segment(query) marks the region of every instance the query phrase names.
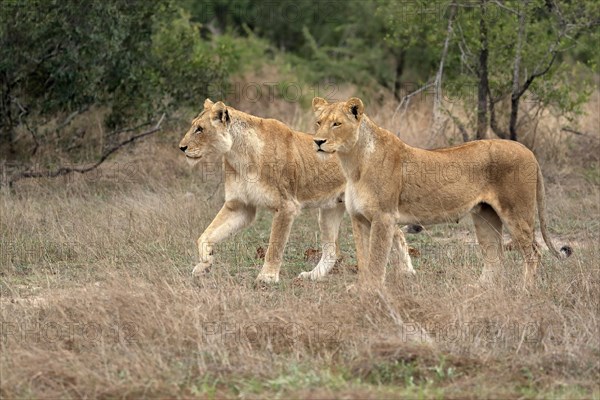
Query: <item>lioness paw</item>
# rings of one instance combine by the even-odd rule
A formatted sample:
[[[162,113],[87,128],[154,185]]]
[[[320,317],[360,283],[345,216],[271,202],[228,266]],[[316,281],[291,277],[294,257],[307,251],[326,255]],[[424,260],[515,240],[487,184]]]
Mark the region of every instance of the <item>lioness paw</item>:
[[[312,271],[304,271],[299,274],[298,278],[316,281],[318,280],[322,280],[323,278],[324,277],[317,274],[316,274]]]
[[[197,264],[194,268],[191,274],[195,277],[200,277],[205,275],[210,271],[212,264],[210,263],[206,263],[202,262]]]
[[[257,282],[266,283],[278,283],[279,281],[279,273],[260,273],[256,279]]]

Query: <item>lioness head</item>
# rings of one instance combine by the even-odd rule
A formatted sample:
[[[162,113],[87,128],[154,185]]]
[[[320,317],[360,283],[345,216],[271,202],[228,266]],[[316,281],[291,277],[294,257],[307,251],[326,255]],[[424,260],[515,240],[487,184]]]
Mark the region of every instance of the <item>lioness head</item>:
[[[226,153],[231,149],[232,143],[231,135],[228,130],[231,121],[227,106],[222,102],[213,103],[210,99],[206,99],[204,103],[204,109],[192,122],[191,127],[180,142],[179,147],[185,153],[186,159],[193,166],[202,159],[207,160],[214,160]]]
[[[317,118],[316,127],[316,131],[314,140],[318,152],[322,152],[331,154],[337,152],[346,153],[350,151],[356,143],[358,136],[358,128],[361,122],[363,116],[364,108],[363,102],[358,98],[354,97],[345,102],[329,103],[324,99],[319,97],[315,97],[312,102],[313,110]]]

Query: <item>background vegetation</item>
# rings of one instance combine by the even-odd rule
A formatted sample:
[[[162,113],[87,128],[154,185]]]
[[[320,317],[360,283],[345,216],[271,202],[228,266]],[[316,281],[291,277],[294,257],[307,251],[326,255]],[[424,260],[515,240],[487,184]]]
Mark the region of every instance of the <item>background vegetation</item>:
[[[51,163],[59,158],[73,162],[90,161],[118,142],[120,132],[132,133],[131,128],[157,121],[164,112],[169,122],[191,109],[196,111],[205,96],[229,100],[256,98],[256,87],[265,92],[275,84],[274,93],[282,101],[307,103],[314,94],[331,94],[343,85],[354,85],[358,94],[384,102],[381,93],[388,93],[405,108],[415,93],[433,102],[432,136],[454,126],[459,127],[463,140],[493,136],[518,140],[531,129],[531,119],[538,119],[546,109],[566,117],[569,130],[579,130],[572,123],[593,91],[593,80],[597,71],[600,5],[594,0],[576,2],[547,0],[509,1],[341,1],[281,0],[262,4],[247,0],[167,0],[156,2],[110,0],[102,2],[72,1],[1,1],[0,44],[0,131],[1,157],[8,161]],[[91,110],[101,113],[102,136],[89,141],[84,130],[72,130],[70,124],[76,116]],[[244,73],[272,68],[255,87],[236,87]]]
[[[0,0],[0,398],[60,397],[343,398],[599,398],[600,354],[598,311],[600,306],[599,239],[600,206],[598,53],[600,5],[597,1],[536,0],[520,1],[398,1],[218,0],[106,1]],[[195,241],[223,204],[223,189],[216,165],[205,165],[189,170],[176,146],[207,96],[259,116],[278,118],[296,128],[310,132],[313,121],[309,105],[314,94],[333,100],[362,95],[369,116],[410,144],[423,147],[443,146],[483,137],[516,139],[534,150],[545,174],[551,235],[556,243],[572,245],[575,255],[559,263],[544,250],[537,286],[527,294],[517,289],[521,274],[519,256],[510,252],[498,286],[486,291],[473,286],[482,268],[470,221],[437,226],[406,239],[422,254],[413,258],[418,274],[410,281],[390,270],[385,292],[361,299],[344,290],[354,279],[355,256],[348,219],[343,222],[343,259],[326,282],[294,281],[300,271],[311,269],[318,240],[316,213],[308,209],[296,222],[285,256],[281,285],[257,289],[253,282],[262,262],[259,256],[268,239],[271,216],[261,211],[254,225],[216,248],[216,265],[204,281],[193,282],[189,276],[196,259]]]

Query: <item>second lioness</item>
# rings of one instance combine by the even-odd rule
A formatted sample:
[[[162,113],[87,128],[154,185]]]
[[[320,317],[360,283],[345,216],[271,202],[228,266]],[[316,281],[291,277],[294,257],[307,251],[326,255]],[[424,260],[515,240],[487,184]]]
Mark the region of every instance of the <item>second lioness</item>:
[[[456,221],[470,212],[472,216],[478,241],[484,256],[484,268],[480,279],[487,284],[491,282],[502,261],[502,226],[506,226],[524,259],[524,282],[526,286],[532,285],[540,255],[534,235],[536,207],[544,240],[554,255],[561,256],[551,243],[546,229],[544,186],[541,171],[534,154],[521,144],[506,140],[480,140],[449,148],[428,150],[411,147],[390,132],[378,126],[365,115],[362,101],[356,97],[344,102],[330,103],[318,97],[313,100],[313,108],[317,117],[317,127],[314,141],[319,154],[336,153],[347,178],[346,197],[347,208],[352,219],[361,278],[369,283],[381,284],[385,275],[385,266],[390,250],[395,224],[431,224]],[[567,245],[561,249],[563,255],[570,255],[571,249]]]
[[[278,282],[283,253],[294,219],[302,208],[319,208],[319,224],[321,232],[322,256],[317,266],[311,272],[303,272],[300,276],[312,279],[318,279],[326,275],[334,264],[339,250],[337,243],[339,227],[345,210],[344,199],[345,179],[337,159],[323,160],[313,151],[313,136],[293,130],[281,122],[273,119],[263,119],[239,111],[220,102],[214,103],[208,99],[204,102],[204,109],[194,121],[179,145],[191,165],[203,160],[222,159],[225,178],[225,203],[214,219],[198,239],[200,261],[193,270],[193,275],[202,275],[213,265],[213,246],[247,226],[253,221],[258,207],[264,207],[274,212],[269,244],[262,269],[256,280],[264,282]],[[396,228],[394,235],[399,262],[408,270],[413,270],[402,233]]]

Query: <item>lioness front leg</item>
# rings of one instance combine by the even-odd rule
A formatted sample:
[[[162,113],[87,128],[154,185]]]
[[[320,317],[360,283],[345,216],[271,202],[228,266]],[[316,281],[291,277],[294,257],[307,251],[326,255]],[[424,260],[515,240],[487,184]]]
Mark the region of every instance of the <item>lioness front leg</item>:
[[[379,286],[384,283],[385,275],[385,270],[389,257],[396,227],[392,216],[384,213],[379,213],[372,219],[369,241],[369,260],[367,268],[359,269],[359,280],[362,286]]]
[[[279,281],[279,274],[285,247],[287,243],[293,222],[295,217],[298,212],[298,207],[291,202],[284,205],[276,211],[273,219],[268,248],[265,257],[265,261],[261,270],[257,278],[257,282],[271,283],[275,283]]]
[[[249,225],[253,221],[256,214],[256,208],[237,201],[227,201],[223,206],[211,223],[205,230],[197,241],[200,261],[194,268],[192,272],[193,276],[201,276],[209,270],[213,263],[213,246]]]
[[[392,252],[390,256],[391,260],[395,266],[397,266],[401,272],[407,273],[412,275],[416,274],[415,273],[409,253],[409,248],[405,239],[404,233],[400,227],[395,228],[393,243]]]
[[[321,259],[315,268],[309,272],[302,272],[298,277],[305,278],[316,280],[323,278],[331,269],[334,266],[339,254],[338,241],[339,228],[345,211],[345,207],[344,203],[338,203],[338,205],[331,209],[319,209],[319,225],[321,233],[322,253]]]

